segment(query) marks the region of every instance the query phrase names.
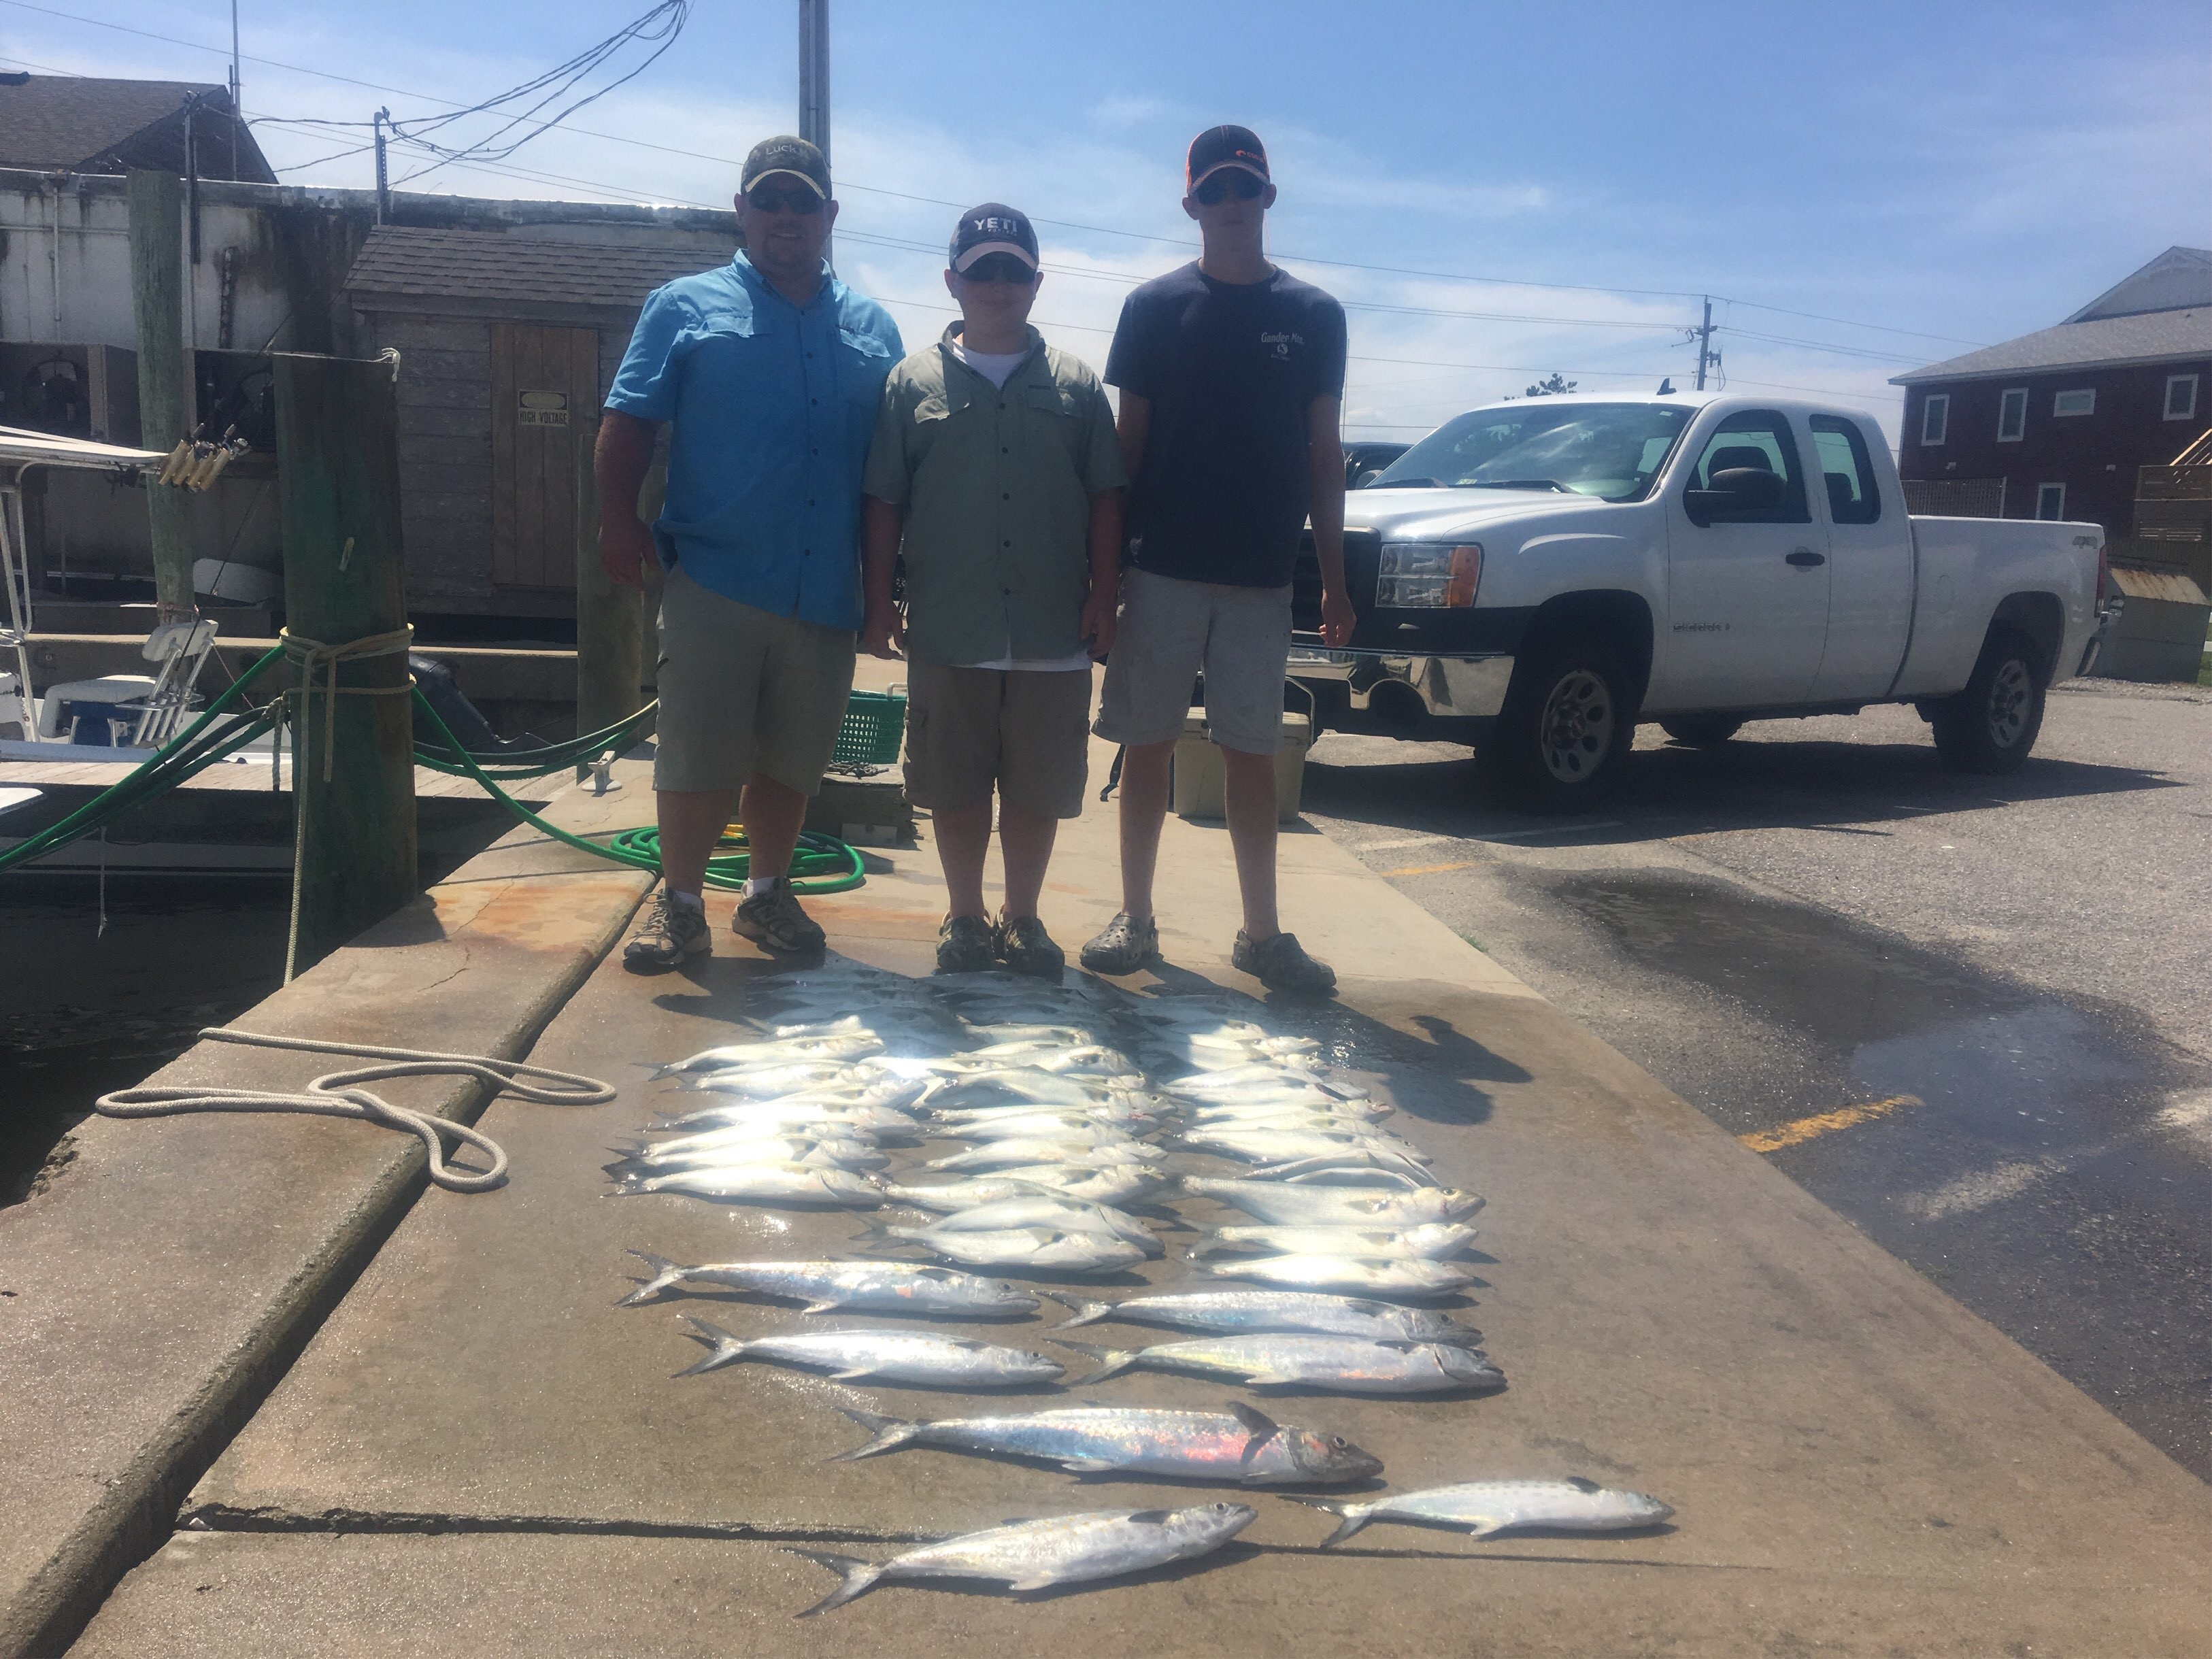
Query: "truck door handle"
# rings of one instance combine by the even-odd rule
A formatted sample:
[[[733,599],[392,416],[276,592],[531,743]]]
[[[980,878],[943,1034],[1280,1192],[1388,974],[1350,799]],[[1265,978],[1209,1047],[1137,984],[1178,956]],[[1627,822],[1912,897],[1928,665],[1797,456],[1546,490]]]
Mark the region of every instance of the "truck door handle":
[[[1786,556],[1786,562],[1793,566],[1800,568],[1814,568],[1826,563],[1825,556],[1813,550],[1802,548],[1790,551]]]

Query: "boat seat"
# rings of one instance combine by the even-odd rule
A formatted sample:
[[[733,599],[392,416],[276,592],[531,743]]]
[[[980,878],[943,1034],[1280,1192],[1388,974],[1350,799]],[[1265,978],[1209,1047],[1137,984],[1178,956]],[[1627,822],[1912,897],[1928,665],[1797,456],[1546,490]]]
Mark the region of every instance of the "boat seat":
[[[116,674],[51,685],[40,699],[39,736],[48,741],[60,738],[64,707],[71,703],[89,703],[110,706],[123,705],[151,695],[156,680],[148,676]]]

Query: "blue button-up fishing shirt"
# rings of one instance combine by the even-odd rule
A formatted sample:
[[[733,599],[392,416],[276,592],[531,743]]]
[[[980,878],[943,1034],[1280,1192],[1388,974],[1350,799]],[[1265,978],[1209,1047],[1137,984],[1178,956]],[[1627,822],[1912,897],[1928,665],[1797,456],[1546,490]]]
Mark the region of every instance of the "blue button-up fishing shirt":
[[[758,609],[837,628],[857,629],[863,619],[858,548],[861,475],[884,379],[904,353],[897,329],[884,308],[828,275],[805,307],[793,307],[738,253],[728,265],[666,283],[648,297],[605,407],[644,420],[672,423],[667,491],[653,533],[664,568],[678,565],[702,586]]]

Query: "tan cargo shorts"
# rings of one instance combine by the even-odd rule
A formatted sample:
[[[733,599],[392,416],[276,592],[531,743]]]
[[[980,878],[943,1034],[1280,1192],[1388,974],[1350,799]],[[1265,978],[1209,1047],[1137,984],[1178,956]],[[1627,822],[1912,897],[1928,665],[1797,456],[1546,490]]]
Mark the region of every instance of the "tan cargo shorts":
[[[653,782],[657,791],[702,792],[739,788],[756,774],[811,796],[817,793],[843,721],[854,672],[856,636],[852,632],[764,611],[714,592],[678,568],[666,579],[659,617],[658,715]]]
[[[995,788],[1001,801],[1045,817],[1070,819],[1080,816],[1087,779],[1088,732],[1092,676],[1088,671],[1009,671],[936,665],[916,659],[910,660],[905,765],[908,797],[916,805],[951,810],[988,801]]]
[[[1284,680],[1291,635],[1291,588],[1259,588],[1182,580],[1132,568],[1123,573],[1119,627],[1107,665],[1096,731],[1102,738],[1132,747],[1171,741],[1182,736],[1194,681],[1203,672],[1207,725],[1216,744],[1246,753],[1271,756],[1280,748]]]

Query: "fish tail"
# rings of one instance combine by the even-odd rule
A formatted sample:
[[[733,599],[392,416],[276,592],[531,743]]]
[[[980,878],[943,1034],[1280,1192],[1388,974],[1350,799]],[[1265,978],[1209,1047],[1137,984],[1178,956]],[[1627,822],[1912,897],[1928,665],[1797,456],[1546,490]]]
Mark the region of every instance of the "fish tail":
[[[800,1618],[811,1617],[846,1604],[874,1586],[883,1574],[882,1565],[860,1559],[827,1552],[790,1547],[788,1551],[840,1575],[842,1583],[830,1595],[794,1616]]]
[[[725,1328],[697,1317],[686,1316],[686,1322],[695,1328],[688,1334],[706,1345],[709,1351],[694,1364],[673,1374],[677,1378],[697,1375],[743,1358],[748,1346],[746,1342]]]
[[[1373,1518],[1373,1506],[1280,1492],[1285,1500],[1325,1511],[1337,1517],[1340,1524],[1321,1545],[1325,1548],[1342,1541],[1364,1528]]]
[[[840,1407],[844,1414],[871,1431],[874,1438],[860,1446],[836,1455],[826,1461],[836,1462],[855,1461],[893,1450],[914,1439],[922,1426],[920,1423],[885,1416],[856,1408]]]
[[[690,1267],[649,1252],[631,1249],[629,1253],[640,1258],[653,1271],[654,1278],[641,1284],[635,1291],[618,1300],[617,1306],[634,1305],[651,1299],[662,1291],[679,1283],[692,1271]]]
[[[1076,1316],[1048,1328],[1056,1329],[1072,1328],[1091,1324],[1109,1315],[1112,1310],[1112,1304],[1097,1301],[1079,1301],[1063,1297],[1048,1291],[1039,1291],[1039,1294],[1070,1310]]]
[[[1100,1362],[1099,1368],[1071,1385],[1079,1387],[1117,1375],[1129,1369],[1140,1357],[1140,1350],[1120,1350],[1061,1339],[1052,1339],[1056,1344]]]

